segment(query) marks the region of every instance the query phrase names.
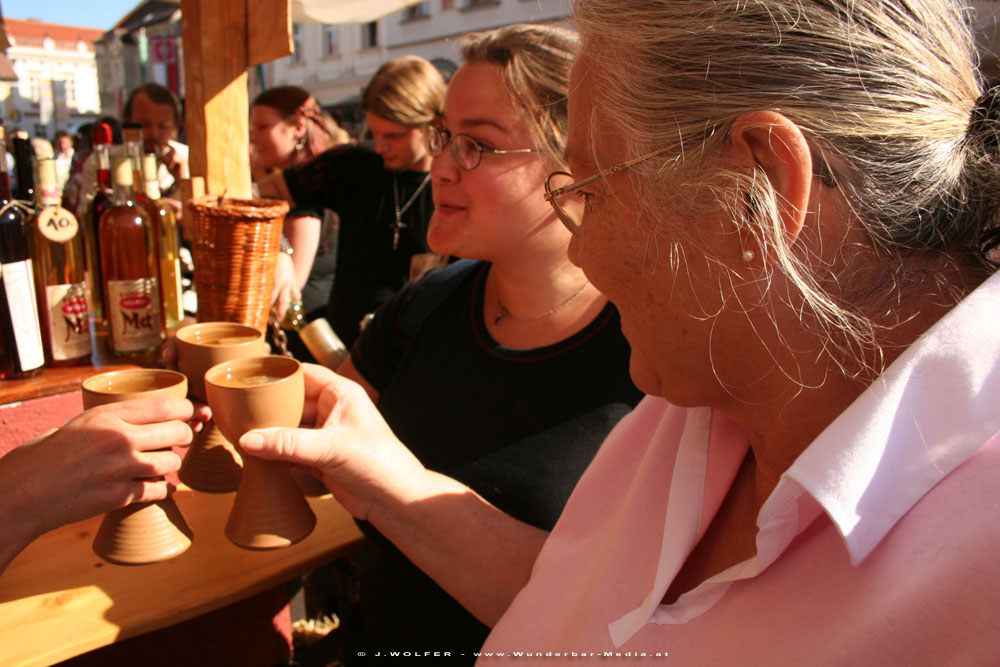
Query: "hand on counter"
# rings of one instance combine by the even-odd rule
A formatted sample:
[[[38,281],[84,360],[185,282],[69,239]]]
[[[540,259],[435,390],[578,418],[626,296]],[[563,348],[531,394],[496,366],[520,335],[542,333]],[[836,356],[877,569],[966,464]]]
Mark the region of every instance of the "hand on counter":
[[[161,397],[105,405],[83,412],[61,428],[41,438],[16,448],[0,459],[0,572],[30,542],[46,531],[139,501],[151,501],[165,498],[170,491],[167,481],[147,479],[175,472],[180,468],[181,458],[168,447],[190,445],[193,436],[192,423],[197,428],[210,414],[206,407],[196,408],[189,400]]]

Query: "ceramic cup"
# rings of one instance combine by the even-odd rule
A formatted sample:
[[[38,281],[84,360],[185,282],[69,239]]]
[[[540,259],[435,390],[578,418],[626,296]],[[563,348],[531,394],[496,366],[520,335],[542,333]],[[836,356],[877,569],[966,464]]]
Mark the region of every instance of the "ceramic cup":
[[[204,374],[212,366],[228,360],[266,355],[270,351],[263,332],[253,327],[231,322],[206,322],[181,327],[176,333],[177,366],[188,377],[190,398],[197,401],[206,402]],[[185,456],[178,477],[188,486],[199,491],[217,493],[235,491],[239,485],[242,461],[236,449],[222,434],[212,419],[195,435],[195,439]]]
[[[205,372],[205,384],[208,401],[219,429],[230,442],[237,443],[242,435],[252,429],[275,427],[297,427],[300,423],[304,402],[304,382],[301,364],[293,358],[281,356],[266,356],[222,362]],[[287,463],[260,459],[242,452],[243,473],[226,528],[226,536],[236,545],[249,549],[271,549],[287,547],[305,538],[314,529],[316,518],[302,492],[293,479]]]
[[[184,552],[191,544],[194,535],[171,497],[160,501],[136,503],[108,512],[104,517],[93,542],[93,551],[108,562],[125,565],[147,564],[172,558]],[[187,394],[187,379],[181,372],[159,369],[132,369],[99,374],[88,378],[81,384],[84,408],[89,409],[106,404],[156,396],[185,398]]]

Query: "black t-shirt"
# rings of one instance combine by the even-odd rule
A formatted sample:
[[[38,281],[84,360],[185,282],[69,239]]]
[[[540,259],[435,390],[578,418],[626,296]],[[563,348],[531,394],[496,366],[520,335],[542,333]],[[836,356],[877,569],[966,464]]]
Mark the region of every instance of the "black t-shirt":
[[[489,334],[482,316],[485,280],[490,264],[464,261],[450,267],[452,284],[433,287],[450,291],[445,298],[427,296],[428,277],[408,287],[381,308],[352,351],[352,359],[360,374],[381,393],[378,407],[397,436],[428,467],[462,481],[510,516],[546,530],[552,529],[570,493],[609,431],[642,398],[629,377],[629,350],[616,309],[610,304],[586,328],[559,344],[532,350],[514,350],[497,344]],[[346,628],[354,652],[382,649],[445,651],[468,654],[462,662],[470,663],[489,631],[367,524],[361,526],[373,539],[362,561],[361,612],[363,628]],[[409,308],[434,309],[411,336],[409,321],[423,319]]]
[[[380,156],[364,147],[338,147],[326,151],[307,163],[285,169],[284,178],[296,207],[325,208],[336,212],[340,218],[336,257],[336,271],[331,292],[328,318],[336,333],[349,348],[357,339],[360,320],[405,286],[409,278],[410,257],[430,251],[426,243],[426,233],[433,207],[429,183],[422,189],[402,217],[405,226],[401,231],[397,248],[393,249],[393,224],[395,220],[395,200],[402,208],[424,182],[427,174],[423,172],[407,171],[393,172],[386,169]]]

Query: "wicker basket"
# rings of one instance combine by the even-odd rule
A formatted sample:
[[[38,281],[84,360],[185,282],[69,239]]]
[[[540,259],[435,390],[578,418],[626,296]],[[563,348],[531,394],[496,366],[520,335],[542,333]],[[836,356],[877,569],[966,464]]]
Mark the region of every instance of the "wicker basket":
[[[266,331],[284,217],[290,208],[287,202],[270,199],[226,199],[214,196],[192,199],[187,205],[193,238],[194,282],[198,300],[198,321],[235,321]]]

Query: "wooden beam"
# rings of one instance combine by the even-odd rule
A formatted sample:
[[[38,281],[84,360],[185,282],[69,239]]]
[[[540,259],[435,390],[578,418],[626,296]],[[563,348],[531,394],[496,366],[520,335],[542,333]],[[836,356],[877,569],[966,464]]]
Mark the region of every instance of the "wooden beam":
[[[185,55],[186,127],[190,144],[191,177],[204,176],[207,194],[248,199],[251,195],[251,180],[249,166],[247,68],[247,3],[259,0],[182,0],[182,28]]]
[[[247,25],[248,29],[247,52],[247,66],[251,67],[293,54],[291,0],[249,0],[247,7]]]

